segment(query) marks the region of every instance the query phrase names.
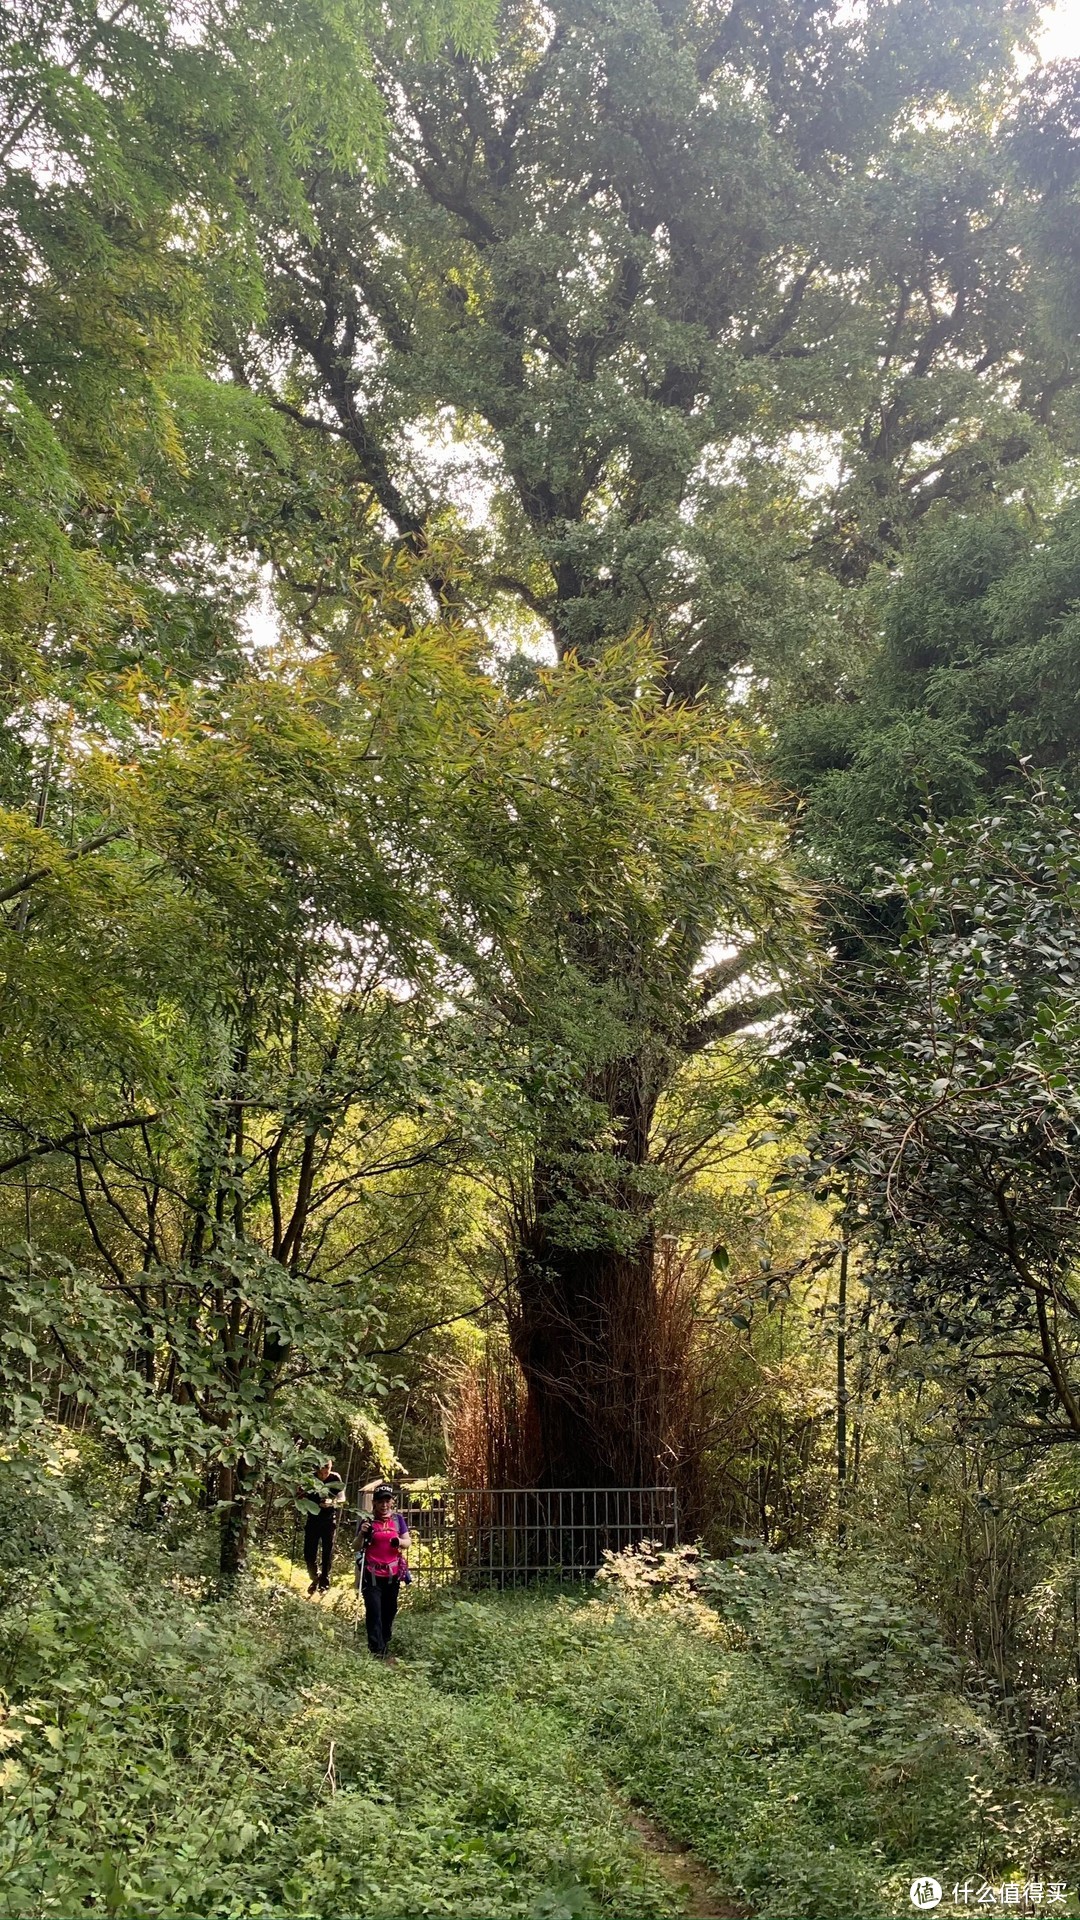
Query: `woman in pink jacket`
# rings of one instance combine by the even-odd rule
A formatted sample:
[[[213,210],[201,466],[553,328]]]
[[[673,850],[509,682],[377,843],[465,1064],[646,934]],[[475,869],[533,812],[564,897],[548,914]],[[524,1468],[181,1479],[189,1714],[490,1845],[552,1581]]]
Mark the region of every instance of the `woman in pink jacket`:
[[[356,1553],[358,1581],[364,1604],[368,1644],[373,1656],[387,1659],[402,1578],[408,1580],[407,1553],[411,1538],[404,1517],[395,1513],[393,1489],[384,1482],[372,1491],[372,1514],[362,1514],[356,1538]]]

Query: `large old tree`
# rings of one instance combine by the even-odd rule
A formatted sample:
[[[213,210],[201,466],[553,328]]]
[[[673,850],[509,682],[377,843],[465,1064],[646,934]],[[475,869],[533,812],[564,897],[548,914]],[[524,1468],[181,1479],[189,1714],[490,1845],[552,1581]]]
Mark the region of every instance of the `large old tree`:
[[[223,342],[233,373],[306,431],[338,473],[353,537],[384,540],[427,580],[427,598],[398,594],[404,623],[434,608],[590,661],[611,638],[645,626],[657,640],[672,698],[745,696],[829,677],[861,583],[943,507],[978,508],[1005,493],[1037,501],[1074,429],[1077,358],[1066,320],[1075,298],[1069,267],[1054,264],[1049,233],[1073,222],[1072,75],[1066,70],[1021,81],[1014,53],[1036,10],[1009,0],[849,7],[798,0],[688,4],[507,4],[489,58],[433,54],[402,33],[376,44],[376,71],[390,127],[386,170],[378,179],[326,160],[303,170],[304,220],[257,216],[269,314],[257,338],[236,329]],[[689,931],[680,906],[662,942],[555,900],[544,928],[576,1012],[577,1092],[592,1104],[591,1130],[581,1133],[572,1101],[540,1136],[517,1244],[516,1343],[543,1434],[543,1475],[560,1482],[653,1477],[658,1439],[648,1385],[656,1111],[690,1053],[776,1009],[776,960],[749,896]],[[280,567],[299,617],[332,637],[350,566],[339,507],[310,536],[321,565]]]
[[[685,1151],[670,1130],[688,1062],[772,1016],[798,966],[804,916],[753,768],[749,715],[847,685],[871,583],[926,522],[1000,499],[1037,511],[1075,431],[1074,86],[1069,70],[1023,76],[1014,52],[1036,9],[1006,0],[787,3],[507,5],[489,36],[481,7],[397,9],[392,29],[364,4],[293,17],[239,6],[190,16],[132,6],[100,18],[56,0],[21,8],[0,136],[12,324],[0,330],[9,561],[0,590],[0,643],[9,701],[0,765],[11,850],[11,964],[44,939],[37,976],[47,999],[68,977],[31,871],[90,888],[155,836],[130,820],[125,767],[145,764],[181,690],[218,695],[224,735],[258,672],[247,621],[269,562],[285,630],[324,668],[330,731],[365,713],[373,680],[420,658],[416,723],[444,782],[373,778],[365,829],[382,848],[389,791],[402,800],[386,855],[432,911],[420,962],[439,1021],[456,993],[530,1115],[528,1167],[515,1173],[512,1318],[551,1481],[652,1479],[660,1441],[652,1250]],[[437,670],[439,624],[492,731],[457,746]],[[546,644],[557,664],[543,681],[516,645]],[[4,1103],[15,1129],[32,1124],[23,1086]],[[85,786],[88,740],[115,777]],[[329,865],[358,858],[331,821]],[[386,898],[374,922],[396,925],[401,902]],[[334,917],[326,938],[369,937]],[[344,900],[351,874],[325,880]]]

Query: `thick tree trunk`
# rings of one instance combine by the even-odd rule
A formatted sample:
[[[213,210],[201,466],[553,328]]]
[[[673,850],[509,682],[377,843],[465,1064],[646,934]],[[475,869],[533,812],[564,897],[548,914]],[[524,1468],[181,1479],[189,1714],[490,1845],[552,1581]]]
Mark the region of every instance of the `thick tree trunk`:
[[[658,1483],[661,1440],[657,1334],[657,1301],[653,1267],[653,1238],[647,1215],[640,1219],[630,1247],[561,1245],[547,1224],[553,1197],[573,1207],[574,1196],[542,1166],[535,1172],[535,1223],[519,1247],[517,1259],[518,1307],[512,1330],[515,1353],[527,1381],[540,1452],[539,1484],[556,1487],[640,1486]]]
[[[539,1484],[554,1487],[645,1486],[660,1482],[662,1388],[660,1379],[653,1221],[656,1188],[643,1174],[649,1163],[651,1122],[665,1077],[659,1050],[652,1057],[629,1055],[609,1061],[588,1091],[609,1112],[614,1155],[574,1152],[547,1165],[541,1157],[533,1171],[533,1208],[517,1249],[517,1312],[512,1330],[514,1349],[528,1385],[531,1417],[539,1437]]]

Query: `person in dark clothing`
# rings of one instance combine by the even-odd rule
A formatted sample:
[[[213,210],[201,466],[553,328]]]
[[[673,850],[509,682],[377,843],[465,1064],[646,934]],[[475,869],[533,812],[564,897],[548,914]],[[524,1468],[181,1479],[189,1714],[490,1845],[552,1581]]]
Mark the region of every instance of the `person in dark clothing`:
[[[304,1535],[304,1558],[310,1582],[308,1595],[329,1589],[337,1528],[345,1501],[345,1488],[331,1458],[326,1458],[316,1470],[311,1484],[303,1490],[308,1512]]]
[[[364,1605],[368,1645],[373,1656],[388,1659],[393,1624],[398,1605],[401,1581],[409,1579],[406,1556],[411,1539],[404,1517],[393,1512],[394,1490],[385,1483],[372,1490],[372,1514],[362,1514],[356,1538],[358,1582]]]

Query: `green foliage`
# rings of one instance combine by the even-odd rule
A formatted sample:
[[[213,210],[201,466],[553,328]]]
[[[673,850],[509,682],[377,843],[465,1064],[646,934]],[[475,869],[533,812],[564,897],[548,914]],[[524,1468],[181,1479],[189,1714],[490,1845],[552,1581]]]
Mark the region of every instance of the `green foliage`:
[[[766,1916],[885,1915],[909,1911],[908,1884],[933,1859],[942,1879],[1001,1870],[1025,1847],[1025,1857],[1050,1869],[1068,1857],[1074,1841],[1051,1796],[1023,1795],[1011,1786],[992,1727],[951,1692],[952,1662],[896,1581],[872,1563],[853,1576],[807,1557],[782,1555],[777,1566],[703,1563],[698,1579],[729,1625],[686,1590],[687,1565],[661,1560],[650,1569],[631,1555],[615,1563],[605,1596],[581,1601],[544,1597],[451,1603],[402,1630],[441,1687],[474,1700],[480,1691],[497,1704],[541,1699],[557,1708],[630,1795],[653,1811],[667,1831],[692,1844],[724,1890]]]
[[[936,1615],[948,1644],[965,1664],[967,1687],[985,1693],[1017,1770],[1076,1789],[1076,1703],[1075,1616],[1080,1568],[1077,1555],[1077,1465],[1072,1447],[1003,1448],[998,1428],[987,1419],[987,1398],[958,1400],[950,1377],[927,1379],[917,1348],[882,1355],[875,1331],[879,1380],[891,1373],[891,1392],[853,1395],[849,1413],[861,1436],[860,1472],[847,1493],[848,1540],[905,1568],[909,1588]],[[860,1351],[851,1376],[858,1381],[864,1370]]]
[[[621,8],[505,6],[484,57],[450,62],[394,35],[378,44],[390,164],[383,180],[340,168],[304,181],[307,220],[286,251],[272,210],[258,223],[268,298],[265,334],[288,366],[235,339],[246,379],[303,416],[312,435],[330,433],[441,596],[591,657],[606,640],[648,622],[683,693],[751,668],[789,689],[837,657],[838,583],[861,582],[877,560],[906,551],[916,527],[943,508],[1051,496],[1061,452],[1075,445],[1076,347],[1064,314],[1075,295],[1072,263],[1054,256],[1050,236],[1071,205],[1073,174],[1047,164],[1064,147],[1075,78],[1024,86],[1013,57],[1033,10],[964,0],[939,8],[871,0],[854,31],[842,5],[655,8],[635,0]],[[478,529],[463,469],[491,496]]]
[[[1080,862],[1076,817],[1063,792],[1036,787],[1003,801],[1001,812],[962,828],[930,827],[921,855],[893,883],[904,932],[857,980],[840,1018],[849,1020],[853,1040],[820,1070],[825,1128],[814,1173],[836,1180],[851,1231],[867,1241],[873,1261],[872,1288],[890,1302],[899,1335],[921,1348],[924,1369],[951,1371],[956,1391],[1028,1439],[1074,1439],[1080,1428],[1075,1386],[1076,1159],[1080,1125],[1077,1103],[1077,908]]]
[[[916,1611],[889,1567],[875,1565],[869,1556],[840,1569],[806,1552],[768,1553],[757,1550],[722,1561],[705,1561],[694,1577],[697,1589],[746,1635],[747,1642],[808,1704],[836,1711],[859,1709],[868,1728],[875,1706],[894,1710],[900,1696],[909,1695],[917,1712],[920,1687],[928,1696],[958,1681],[957,1662],[943,1644],[932,1619]]]
[[[249,672],[228,691],[160,692],[137,676],[99,751],[53,742],[54,804],[91,830],[78,844],[13,809],[4,817],[13,907],[0,939],[8,1019],[0,1059],[8,1142],[5,1238],[38,1242],[46,1251],[6,1262],[9,1307],[36,1345],[8,1384],[22,1405],[24,1384],[74,1396],[147,1473],[145,1489],[183,1487],[201,1457],[240,1477],[242,1498],[265,1470],[287,1475],[297,1386],[333,1372],[337,1394],[370,1411],[380,1319],[367,1278],[382,1270],[389,1285],[438,1197],[422,1170],[459,1153],[476,1106],[465,1045],[423,1046],[446,976],[435,987],[440,951],[453,943],[464,957],[490,918],[507,911],[499,873],[475,861],[448,795],[493,732],[492,779],[498,779],[498,697],[458,642],[438,638],[396,650],[388,672],[342,700],[323,665]],[[156,719],[155,737],[121,760],[115,740],[138,733],[137,714]]]
[[[524,1046],[569,1062],[579,1099],[563,1106],[553,1083],[532,1085],[538,1137],[546,1156],[594,1141],[597,1194],[613,1192],[634,1154],[620,1133],[634,1075],[645,1077],[640,1093],[646,1124],[684,1058],[724,1034],[726,1011],[717,1007],[722,985],[704,965],[711,945],[753,944],[760,967],[800,964],[809,904],[797,877],[783,859],[782,835],[753,762],[754,734],[708,705],[684,706],[668,701],[655,649],[641,640],[610,648],[591,669],[572,660],[542,674],[535,694],[510,706],[501,725],[519,757],[521,788],[527,766],[542,765],[549,787],[513,795],[518,846],[500,820],[498,850],[503,860],[517,860],[525,891],[513,949],[501,949],[514,998],[504,988],[506,1025]]]
[[[103,1286],[99,1275],[78,1270],[63,1258],[7,1255],[0,1271],[0,1300],[7,1330],[0,1338],[0,1413],[3,1419],[4,1456],[33,1479],[33,1458],[50,1429],[50,1406],[63,1387],[57,1354],[67,1372],[67,1404],[92,1411],[96,1433],[142,1472],[144,1499],[153,1491],[175,1508],[190,1505],[205,1484],[205,1470],[243,1465],[244,1491],[265,1480],[291,1486],[298,1469],[294,1424],[297,1390],[312,1377],[333,1375],[337,1392],[351,1406],[370,1406],[381,1389],[380,1373],[365,1352],[381,1322],[366,1290],[354,1281],[327,1293],[254,1246],[219,1237],[211,1276],[183,1266],[144,1270],[128,1285]],[[307,1425],[315,1418],[317,1395],[308,1395]]]
[[[923,532],[898,578],[882,598],[882,639],[862,662],[853,684],[848,670],[832,705],[811,704],[784,719],[775,756],[776,771],[806,796],[805,831],[816,857],[835,877],[864,891],[872,886],[874,864],[893,865],[918,845],[925,812],[940,820],[972,815],[1014,780],[1018,755],[1073,785],[1080,735],[1077,603],[1080,599],[1080,549],[1076,511],[1067,505],[1044,526],[1014,510],[953,519]]]
[[[197,1605],[202,1579],[190,1554],[172,1560],[144,1536],[115,1531],[116,1483],[98,1485],[97,1543],[89,1512],[59,1526],[51,1504],[54,1483],[46,1481],[17,1495],[24,1539],[27,1504],[43,1515],[33,1542],[35,1572],[11,1549],[20,1529],[6,1524],[0,1645],[3,1811],[0,1815],[0,1913],[20,1919],[81,1910],[174,1916],[371,1914],[532,1915],[561,1920],[664,1912],[661,1884],[631,1841],[596,1760],[545,1706],[524,1704],[495,1716],[489,1700],[446,1696],[417,1668],[393,1672],[373,1664],[351,1626],[319,1615],[282,1587],[250,1589],[229,1604]],[[44,1574],[41,1561],[60,1549],[60,1561]]]

